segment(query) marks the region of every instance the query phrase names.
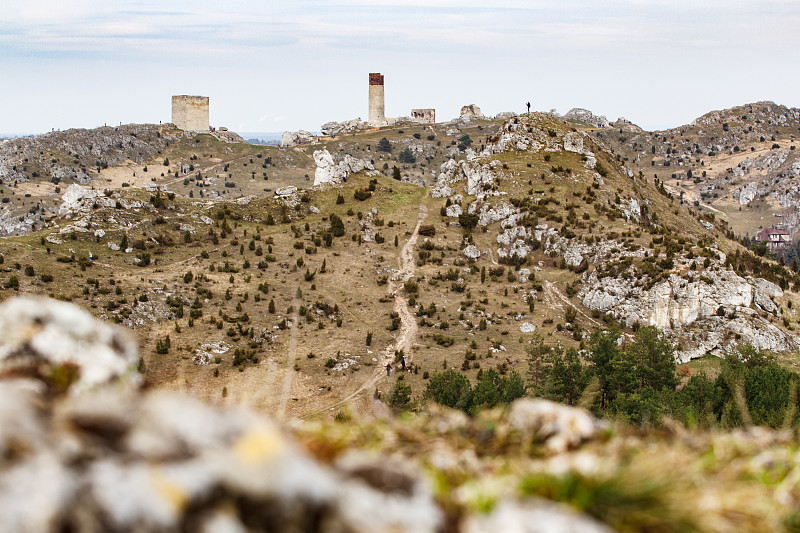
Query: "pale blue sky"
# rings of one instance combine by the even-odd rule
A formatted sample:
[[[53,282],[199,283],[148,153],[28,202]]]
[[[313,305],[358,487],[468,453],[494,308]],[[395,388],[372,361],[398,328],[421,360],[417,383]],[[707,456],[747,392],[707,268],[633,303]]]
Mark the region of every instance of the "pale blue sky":
[[[241,131],[317,130],[322,122],[367,116],[367,75],[372,71],[385,74],[387,116],[408,115],[412,107],[436,107],[438,119],[454,118],[463,104],[476,103],[487,114],[522,109],[528,99],[537,110],[586,107],[613,120],[622,115],[648,129],[675,127],[711,110],[765,99],[800,107],[800,3],[796,0],[757,1],[725,0],[588,0],[572,2],[549,0],[343,0],[339,2],[304,0],[263,1],[1,0],[0,17],[0,132],[35,132],[118,123],[169,121],[171,94],[197,94],[211,97],[211,124]]]

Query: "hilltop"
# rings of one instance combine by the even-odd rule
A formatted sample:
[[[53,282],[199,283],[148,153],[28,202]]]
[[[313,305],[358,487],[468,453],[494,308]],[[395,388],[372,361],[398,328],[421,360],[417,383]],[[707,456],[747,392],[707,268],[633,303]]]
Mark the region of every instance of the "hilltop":
[[[780,223],[795,234],[798,226],[797,208],[800,197],[795,181],[800,174],[800,154],[796,151],[797,139],[800,134],[800,110],[768,102],[758,102],[705,114],[689,124],[663,131],[631,131],[615,126],[599,130],[590,123],[589,131],[616,151],[635,171],[661,179],[668,190],[686,202],[726,220],[738,237],[753,236],[761,229]]]

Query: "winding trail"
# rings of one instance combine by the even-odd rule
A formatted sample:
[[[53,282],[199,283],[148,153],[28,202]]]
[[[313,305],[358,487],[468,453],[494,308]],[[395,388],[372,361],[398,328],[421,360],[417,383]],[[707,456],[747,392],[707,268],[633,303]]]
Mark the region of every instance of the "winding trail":
[[[551,281],[543,280],[544,291],[546,299],[552,308],[558,307],[559,308],[564,309],[564,305],[571,307],[580,315],[594,325],[602,328],[606,326],[588,315],[568,299]]]
[[[401,323],[398,335],[395,340],[384,348],[379,357],[378,368],[354,391],[335,403],[314,410],[300,417],[305,418],[317,415],[349,403],[363,393],[373,390],[379,381],[385,377],[385,365],[393,361],[396,351],[403,350],[408,363],[413,360],[412,346],[418,332],[418,326],[415,318],[408,307],[408,299],[402,294],[403,284],[413,276],[415,270],[414,251],[422,222],[427,218],[428,210],[425,205],[420,205],[417,223],[412,234],[401,250],[399,258],[399,271],[388,283],[389,292],[394,299],[394,310],[399,316]]]

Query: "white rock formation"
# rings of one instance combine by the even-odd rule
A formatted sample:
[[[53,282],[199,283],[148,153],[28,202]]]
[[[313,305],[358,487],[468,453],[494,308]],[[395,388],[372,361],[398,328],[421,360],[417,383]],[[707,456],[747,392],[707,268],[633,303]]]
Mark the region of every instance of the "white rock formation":
[[[751,182],[737,190],[738,194],[734,193],[734,197],[738,196],[738,200],[741,205],[746,205],[753,201],[758,195],[758,182]]]
[[[602,128],[607,128],[611,125],[605,116],[599,116],[595,115],[589,110],[581,108],[572,108],[562,118],[566,120],[573,120],[597,127]]]
[[[485,118],[480,109],[477,105],[473,104],[462,106],[460,113],[460,118],[464,121],[468,122],[474,119],[481,119]]]
[[[339,134],[350,133],[361,129],[365,129],[370,126],[359,118],[357,118],[341,122],[329,122],[322,125],[320,130],[323,135],[328,136],[334,136]]]
[[[275,190],[275,195],[281,197],[287,197],[292,195],[296,193],[298,189],[294,186],[288,186],[282,187]]]
[[[690,280],[674,274],[649,288],[643,287],[637,280],[609,277],[598,279],[595,272],[583,275],[586,288],[579,293],[583,305],[590,309],[608,313],[630,326],[635,324],[652,325],[669,333],[672,339],[682,339],[675,356],[682,361],[712,353],[720,354],[730,350],[737,344],[749,343],[759,349],[777,351],[797,350],[800,346],[800,338],[781,330],[760,316],[754,307],[778,316],[779,310],[767,293],[779,294],[761,280],[743,279],[730,269],[705,270],[702,276]]]
[[[446,208],[446,216],[449,217],[454,217],[456,218],[463,213],[462,207],[460,205],[456,204],[452,204]]]
[[[470,259],[477,259],[482,255],[478,248],[474,245],[470,244],[465,247],[463,251],[464,256]]]
[[[339,163],[335,163],[333,158],[327,149],[313,151],[313,155],[316,166],[315,174],[314,187],[326,183],[339,183],[346,180],[352,174],[365,170],[374,170],[372,163],[368,160],[355,158],[348,154],[345,155]]]
[[[463,533],[612,533],[612,529],[592,518],[576,513],[571,507],[561,504],[557,504],[544,500],[535,500],[522,503],[502,501],[488,513],[468,517],[465,521],[462,529]]]
[[[311,143],[314,139],[313,135],[307,131],[303,130],[298,131],[293,133],[288,131],[284,132],[281,137],[280,144],[281,147],[288,147]]]

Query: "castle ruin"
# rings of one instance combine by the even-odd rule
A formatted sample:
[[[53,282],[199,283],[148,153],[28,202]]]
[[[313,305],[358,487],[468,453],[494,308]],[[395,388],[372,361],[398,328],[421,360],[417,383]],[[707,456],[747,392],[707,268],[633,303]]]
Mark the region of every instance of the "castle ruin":
[[[184,131],[203,132],[208,132],[210,129],[209,116],[209,97],[200,96],[176,95],[172,97],[172,121],[176,127]]]
[[[369,73],[369,108],[368,121],[370,125],[381,125],[386,123],[384,97],[384,76],[379,73]]]
[[[419,123],[428,124],[435,124],[435,109],[431,108],[426,108],[424,109],[411,109],[411,117],[412,121]]]

